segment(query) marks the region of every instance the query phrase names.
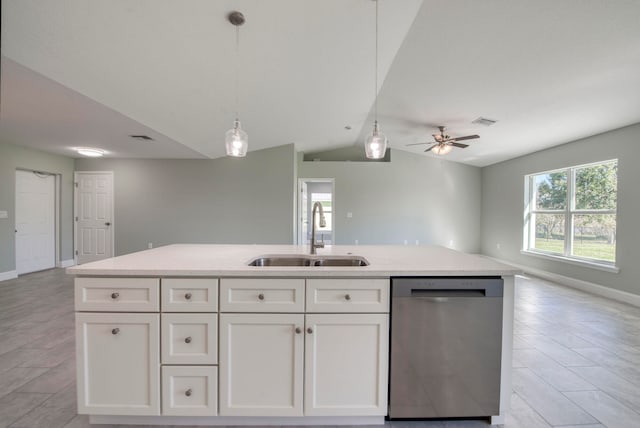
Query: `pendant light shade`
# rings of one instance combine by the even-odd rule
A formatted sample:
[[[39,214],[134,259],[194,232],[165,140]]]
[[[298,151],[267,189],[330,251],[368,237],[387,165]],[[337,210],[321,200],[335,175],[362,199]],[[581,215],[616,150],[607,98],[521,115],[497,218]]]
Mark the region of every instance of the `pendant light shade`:
[[[247,152],[248,146],[248,136],[246,132],[241,129],[240,121],[237,118],[234,123],[234,127],[226,132],[225,136],[226,154],[230,156],[237,157],[245,157]]]
[[[375,79],[374,96],[374,115],[375,119],[372,134],[365,139],[365,149],[366,157],[370,159],[380,159],[384,158],[387,148],[387,139],[385,135],[380,132],[377,119],[377,104],[378,82],[378,4],[379,0],[375,0]]]
[[[385,135],[379,131],[377,120],[374,123],[374,128],[372,134],[367,137],[365,141],[365,147],[366,157],[370,159],[380,159],[384,158],[386,152],[387,146],[387,139]]]
[[[241,12],[235,11],[228,15],[229,22],[236,27],[236,70],[235,93],[235,101],[236,117],[234,121],[234,127],[226,132],[225,139],[226,155],[234,157],[245,157],[248,149],[248,136],[246,132],[241,129],[238,112],[239,108],[239,65],[238,67],[239,59],[239,27],[245,23],[244,15]]]

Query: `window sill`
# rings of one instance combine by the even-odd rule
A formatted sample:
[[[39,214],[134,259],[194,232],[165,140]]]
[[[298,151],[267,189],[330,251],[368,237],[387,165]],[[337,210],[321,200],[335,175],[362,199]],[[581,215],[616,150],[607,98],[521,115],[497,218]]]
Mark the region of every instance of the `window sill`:
[[[545,259],[550,260],[586,267],[598,270],[614,273],[619,273],[620,269],[613,265],[606,264],[571,258],[559,255],[555,255],[551,254],[528,250],[521,250],[521,254],[532,256]]]

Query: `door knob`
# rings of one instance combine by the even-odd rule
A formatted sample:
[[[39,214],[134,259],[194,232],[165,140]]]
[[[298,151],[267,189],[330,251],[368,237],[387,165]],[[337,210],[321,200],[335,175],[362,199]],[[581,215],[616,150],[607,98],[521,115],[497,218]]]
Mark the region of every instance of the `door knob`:
[[[109,222],[105,222],[106,227],[107,226],[110,226],[112,224]]]

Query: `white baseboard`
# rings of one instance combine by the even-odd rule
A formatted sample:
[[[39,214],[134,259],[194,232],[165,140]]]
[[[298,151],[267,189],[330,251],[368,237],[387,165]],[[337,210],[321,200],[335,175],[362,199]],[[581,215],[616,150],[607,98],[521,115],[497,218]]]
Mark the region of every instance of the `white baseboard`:
[[[65,268],[70,267],[75,265],[75,260],[73,259],[69,259],[67,260],[63,260],[60,262],[60,266],[61,268]]]
[[[14,270],[12,271],[0,272],[0,281],[3,281],[13,279],[18,277],[17,273],[18,272]]]
[[[515,267],[534,276],[561,284],[573,288],[579,289],[583,291],[635,306],[640,307],[640,295],[635,294],[623,291],[593,283],[553,273],[539,269],[521,265],[500,259],[495,260]]]

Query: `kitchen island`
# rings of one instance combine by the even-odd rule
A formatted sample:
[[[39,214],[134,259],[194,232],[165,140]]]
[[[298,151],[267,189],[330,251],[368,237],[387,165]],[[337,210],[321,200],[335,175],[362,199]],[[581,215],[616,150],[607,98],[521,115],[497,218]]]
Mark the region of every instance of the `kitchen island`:
[[[318,251],[318,257],[361,256],[369,266],[248,266],[254,258],[272,255],[307,255],[308,247],[285,245],[172,245],[69,268],[76,277],[75,283],[79,413],[91,415],[91,423],[174,425],[223,425],[382,424],[388,412],[389,302],[391,278],[415,277],[501,277],[504,282],[502,330],[495,333],[502,336],[499,413],[490,415],[492,423],[502,423],[509,406],[513,316],[513,277],[517,270],[481,256],[466,254],[440,247],[378,246],[331,246]]]

